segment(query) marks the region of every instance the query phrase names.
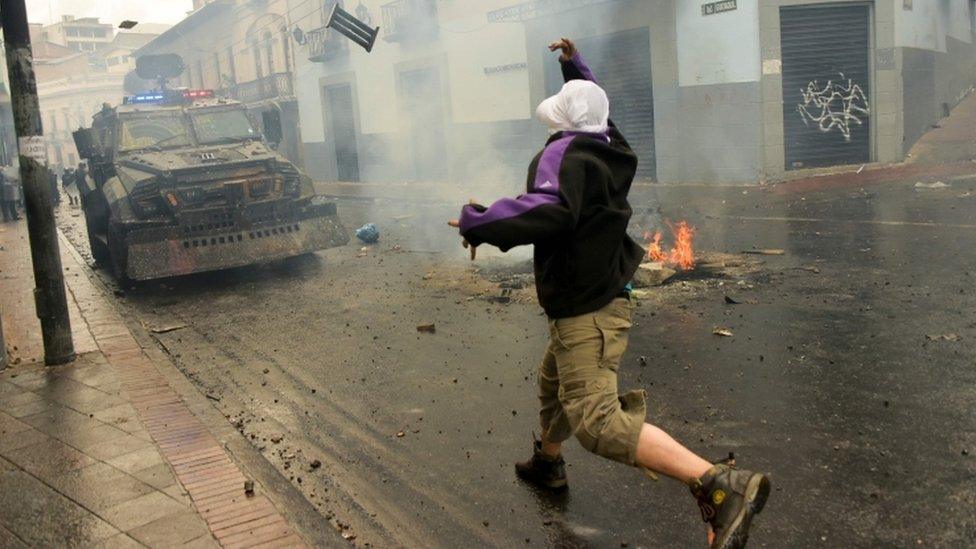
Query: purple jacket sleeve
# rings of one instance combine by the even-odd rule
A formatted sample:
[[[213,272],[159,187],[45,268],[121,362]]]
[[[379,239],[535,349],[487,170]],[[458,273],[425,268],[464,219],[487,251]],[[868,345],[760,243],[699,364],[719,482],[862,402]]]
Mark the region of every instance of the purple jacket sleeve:
[[[467,205],[462,210],[460,220],[460,233],[471,243],[475,245],[486,243],[494,245],[505,251],[513,247],[542,241],[572,230],[578,217],[579,203],[576,196],[582,188],[585,170],[576,159],[567,158],[566,152],[574,138],[570,136],[551,142],[540,156],[529,192],[516,198],[504,198],[486,208],[479,205]]]
[[[565,83],[571,80],[587,80],[596,83],[598,83],[594,75],[579,52],[577,52],[567,61],[560,60]]]

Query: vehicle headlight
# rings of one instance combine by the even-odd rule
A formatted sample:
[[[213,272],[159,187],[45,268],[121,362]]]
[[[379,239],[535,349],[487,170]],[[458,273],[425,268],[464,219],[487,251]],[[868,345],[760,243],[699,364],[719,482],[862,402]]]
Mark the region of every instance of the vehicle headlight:
[[[284,194],[291,196],[298,196],[301,192],[301,181],[300,177],[286,177],[284,180]]]
[[[159,196],[134,201],[134,209],[139,217],[150,217],[159,215],[163,213],[163,207],[162,200]]]
[[[287,196],[298,196],[301,194],[302,182],[302,175],[294,166],[288,163],[278,162],[276,171],[283,179],[283,193]]]
[[[165,212],[165,205],[163,201],[158,184],[155,182],[145,182],[138,185],[130,194],[130,203],[132,204],[134,212],[140,217],[150,217],[160,215]]]

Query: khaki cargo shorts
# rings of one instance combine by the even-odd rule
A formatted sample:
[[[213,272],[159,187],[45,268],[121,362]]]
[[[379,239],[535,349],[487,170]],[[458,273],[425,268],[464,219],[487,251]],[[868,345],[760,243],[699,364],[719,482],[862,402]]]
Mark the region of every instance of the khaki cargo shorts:
[[[562,442],[575,435],[584,448],[603,457],[632,465],[636,464],[637,441],[646,416],[645,392],[641,389],[618,395],[617,376],[620,360],[626,349],[634,305],[630,299],[618,298],[600,310],[575,317],[549,320],[550,342],[539,370],[540,413],[544,439],[551,442]]]

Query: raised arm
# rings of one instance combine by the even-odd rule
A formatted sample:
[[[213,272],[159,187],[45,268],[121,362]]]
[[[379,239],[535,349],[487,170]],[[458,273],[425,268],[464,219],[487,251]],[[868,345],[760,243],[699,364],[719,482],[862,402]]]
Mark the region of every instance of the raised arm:
[[[549,45],[549,49],[554,52],[560,49],[561,53],[559,59],[565,83],[573,80],[586,80],[600,85],[592,71],[586,63],[573,41],[567,38],[562,38],[558,41],[554,42]],[[629,145],[621,133],[612,120],[609,120],[609,134],[611,138],[619,141],[625,146],[629,148]]]
[[[562,50],[559,58],[562,68],[563,77],[565,82],[573,80],[585,80],[598,83],[590,68],[586,64],[574,43],[569,38],[561,38],[560,40],[552,43],[549,46],[550,51]]]

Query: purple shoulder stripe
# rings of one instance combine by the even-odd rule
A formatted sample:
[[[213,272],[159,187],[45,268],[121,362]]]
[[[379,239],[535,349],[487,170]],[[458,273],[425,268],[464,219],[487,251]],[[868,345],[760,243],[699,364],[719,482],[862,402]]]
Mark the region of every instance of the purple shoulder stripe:
[[[579,132],[564,132],[563,136],[549,144],[544,150],[536,168],[536,174],[533,185],[533,191],[517,198],[506,198],[499,200],[482,212],[473,207],[465,206],[462,210],[460,221],[460,230],[462,234],[469,230],[491,222],[514,218],[538,207],[546,205],[557,205],[561,203],[559,177],[562,164],[569,146],[578,135],[609,142],[609,135]]]
[[[474,207],[466,206],[462,209],[460,220],[460,232],[463,234],[472,229],[493,222],[517,217],[529,211],[544,205],[557,205],[562,202],[558,194],[536,193],[530,193],[516,198],[504,198],[492,204],[489,208],[482,212],[477,211]]]
[[[586,80],[596,83],[597,81],[594,75],[579,52],[576,52],[570,59],[570,60],[580,72]]]
[[[533,185],[534,191],[558,194],[559,186],[559,174],[564,157],[569,146],[576,135],[566,135],[549,144],[543,152],[537,165],[536,174]]]

